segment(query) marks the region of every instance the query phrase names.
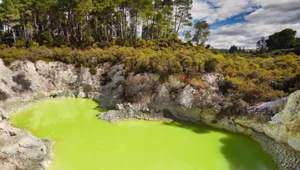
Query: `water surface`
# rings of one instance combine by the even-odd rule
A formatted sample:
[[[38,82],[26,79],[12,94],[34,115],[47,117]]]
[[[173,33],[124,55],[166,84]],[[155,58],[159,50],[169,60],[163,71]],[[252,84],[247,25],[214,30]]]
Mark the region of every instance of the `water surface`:
[[[189,124],[156,122],[140,121],[135,120],[129,121],[123,121],[113,125],[97,119],[96,115],[100,110],[94,101],[85,99],[55,99],[34,104],[30,108],[20,113],[11,115],[11,120],[14,126],[22,128],[27,128],[35,135],[42,138],[48,138],[55,141],[54,150],[54,158],[48,170],[274,170],[276,169],[269,155],[261,151],[259,145],[248,137],[224,132],[201,126]]]

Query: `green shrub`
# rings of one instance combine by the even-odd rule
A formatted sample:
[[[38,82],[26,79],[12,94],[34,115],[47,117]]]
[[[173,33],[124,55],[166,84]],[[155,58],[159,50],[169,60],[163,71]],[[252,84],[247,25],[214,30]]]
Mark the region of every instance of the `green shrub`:
[[[31,40],[29,42],[29,47],[38,47],[39,45],[40,44],[35,41]]]
[[[51,32],[47,31],[43,31],[45,32],[42,32],[40,36],[41,38],[41,43],[42,45],[51,46],[53,45],[54,40],[52,35]]]
[[[139,74],[134,76],[130,75],[123,83],[124,90],[124,94],[123,94],[125,99],[130,102],[139,102],[144,100],[151,96],[154,92],[156,88],[155,80],[154,82],[149,75]]]
[[[18,48],[22,48],[26,47],[26,42],[23,40],[17,40],[13,45],[13,46]]]
[[[207,72],[212,72],[216,71],[216,67],[219,62],[218,63],[217,59],[213,58],[206,60],[204,65],[206,73]]]
[[[89,70],[91,74],[92,75],[96,75],[97,73],[97,71],[95,67],[90,67]]]
[[[8,48],[9,46],[5,44],[1,44],[0,46],[0,50],[2,50]]]
[[[261,101],[262,98],[264,98],[264,92],[258,88],[254,89],[250,89],[247,91],[245,91],[242,97],[243,100],[251,104],[254,104],[260,101]]]
[[[230,90],[236,90],[237,88],[236,84],[231,80],[226,78],[225,80],[219,83],[219,87],[221,91],[223,94],[227,94]]]
[[[300,46],[299,46],[294,49],[294,53],[297,55],[300,55]]]
[[[218,55],[222,53],[217,49],[211,49],[212,53]]]
[[[42,47],[33,47],[29,48],[28,52],[30,52],[30,54],[28,54],[27,59],[33,61],[41,60],[48,61],[52,61],[54,58],[54,54],[53,50],[48,48],[44,46],[40,46]]]
[[[139,48],[143,47],[141,48],[146,47],[147,42],[145,41],[147,40],[142,39],[138,39],[136,43],[136,47],[141,47]]]

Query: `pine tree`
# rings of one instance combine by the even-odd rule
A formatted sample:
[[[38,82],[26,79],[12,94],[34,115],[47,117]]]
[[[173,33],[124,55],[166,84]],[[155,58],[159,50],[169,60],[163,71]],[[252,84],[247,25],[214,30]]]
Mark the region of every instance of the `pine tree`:
[[[13,35],[13,39],[15,43],[16,41],[16,37],[14,27],[20,24],[20,16],[19,11],[17,7],[19,4],[17,0],[5,0],[3,1],[5,13],[4,14],[4,25],[5,23],[8,27],[8,31],[10,31]]]
[[[192,26],[192,21],[191,23],[192,17],[190,11],[192,8],[193,0],[174,0],[174,6],[175,10],[174,19],[174,27],[177,34],[182,27],[187,26]]]
[[[100,42],[100,44],[108,44],[113,41],[124,45],[130,43],[134,45],[139,37],[146,40],[156,40],[157,42],[162,38],[171,38],[178,39],[177,35],[181,29],[192,24],[190,11],[192,6],[192,0],[98,0],[3,0],[0,4],[0,43],[9,42],[11,44],[17,40],[22,40],[27,43],[33,40],[43,44],[59,46],[63,44],[70,45],[91,45],[92,42]],[[10,35],[5,37],[3,35]]]
[[[195,33],[193,37],[193,41],[195,41],[197,45],[205,45],[203,44],[207,41],[207,37],[208,37],[210,33],[209,28],[209,26],[206,21],[198,21],[194,26]]]

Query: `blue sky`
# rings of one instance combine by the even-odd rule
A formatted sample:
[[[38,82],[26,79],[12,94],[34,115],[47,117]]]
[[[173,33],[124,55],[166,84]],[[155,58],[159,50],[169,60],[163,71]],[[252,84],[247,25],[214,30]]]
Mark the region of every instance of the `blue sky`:
[[[260,37],[267,37],[275,32],[281,31],[286,28],[292,28],[298,32],[297,36],[300,36],[300,0],[194,0],[192,11],[191,10],[194,20],[205,20],[210,24],[211,30],[211,34],[207,43],[211,44],[214,48],[228,48],[232,45],[236,45],[250,49],[255,48],[255,44]]]
[[[210,28],[213,29],[218,29],[216,28],[221,27],[225,25],[231,25],[233,24],[246,22],[245,18],[243,17],[249,13],[249,12],[246,13],[242,13],[232,17],[224,20],[218,21],[215,22],[210,24]]]

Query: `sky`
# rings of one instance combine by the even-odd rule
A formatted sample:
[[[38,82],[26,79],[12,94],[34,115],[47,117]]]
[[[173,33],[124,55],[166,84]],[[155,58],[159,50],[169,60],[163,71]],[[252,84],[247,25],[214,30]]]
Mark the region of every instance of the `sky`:
[[[229,49],[232,45],[236,45],[240,47],[244,47],[247,49],[254,49],[259,38],[263,36],[267,38],[271,34],[278,32],[286,28],[290,28],[297,31],[297,37],[300,37],[300,0],[194,0],[192,11],[191,11],[194,21],[205,20],[209,23],[211,29],[207,44],[209,44],[215,48],[219,48]]]

